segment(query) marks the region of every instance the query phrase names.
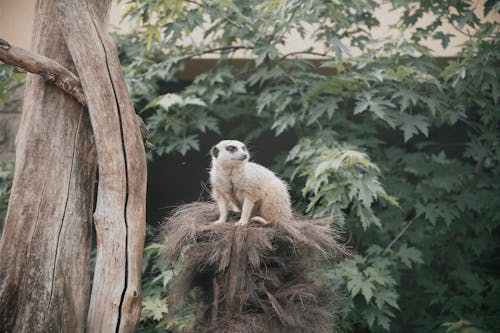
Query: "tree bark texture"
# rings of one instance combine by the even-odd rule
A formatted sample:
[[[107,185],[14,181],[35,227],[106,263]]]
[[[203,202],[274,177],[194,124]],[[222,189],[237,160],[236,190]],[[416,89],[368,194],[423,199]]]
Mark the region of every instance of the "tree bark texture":
[[[91,224],[96,163],[95,148],[89,118],[83,107],[72,98],[38,76],[28,75],[21,123],[16,142],[16,167],[5,227],[0,246],[0,332],[81,332],[85,330],[90,288],[89,264],[90,260]],[[55,11],[50,1],[37,1],[32,43],[32,47],[35,52],[53,59],[67,68],[75,69],[58,24],[54,24]]]
[[[229,271],[226,283],[227,288],[226,293],[225,306],[226,304],[225,313],[225,318],[229,321],[235,316],[240,315],[246,302],[245,289],[246,291],[247,270],[246,238],[247,234],[246,230],[235,230],[233,238],[233,241],[229,266]],[[217,296],[214,292],[214,297]]]
[[[58,20],[75,65],[87,100],[96,146],[98,160],[99,182],[94,220],[97,236],[97,256],[88,319],[88,332],[133,332],[140,314],[141,300],[141,278],[142,256],[145,231],[146,166],[144,147],[142,143],[140,131],[136,125],[135,114],[120,67],[119,59],[115,46],[107,34],[108,18],[111,0],[94,0],[84,1],[56,0],[55,3]]]

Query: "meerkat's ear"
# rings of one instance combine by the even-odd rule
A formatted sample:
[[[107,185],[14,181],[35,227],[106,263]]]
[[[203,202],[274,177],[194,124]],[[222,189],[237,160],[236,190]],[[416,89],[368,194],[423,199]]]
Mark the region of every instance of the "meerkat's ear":
[[[212,146],[211,152],[210,150],[212,156],[215,158],[217,158],[219,153],[219,149],[215,146],[213,148]]]

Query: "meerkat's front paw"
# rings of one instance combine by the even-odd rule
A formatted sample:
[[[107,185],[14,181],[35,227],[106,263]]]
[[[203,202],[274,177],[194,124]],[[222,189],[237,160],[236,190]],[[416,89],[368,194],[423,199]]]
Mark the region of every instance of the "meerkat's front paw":
[[[226,220],[224,219],[219,218],[219,219],[212,223],[216,224],[220,224],[226,222]]]

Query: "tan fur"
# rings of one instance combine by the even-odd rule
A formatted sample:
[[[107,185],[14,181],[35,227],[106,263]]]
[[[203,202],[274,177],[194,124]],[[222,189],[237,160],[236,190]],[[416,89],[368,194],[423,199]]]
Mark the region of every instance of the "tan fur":
[[[210,180],[212,188],[212,195],[219,209],[220,216],[216,223],[222,223],[226,221],[228,213],[232,206],[241,211],[241,218],[235,225],[244,225],[251,221],[265,224],[291,220],[292,212],[290,199],[286,184],[271,171],[260,165],[249,161],[249,154],[242,142],[234,140],[222,140],[212,150],[212,164],[210,172]],[[228,146],[232,151],[228,152]]]

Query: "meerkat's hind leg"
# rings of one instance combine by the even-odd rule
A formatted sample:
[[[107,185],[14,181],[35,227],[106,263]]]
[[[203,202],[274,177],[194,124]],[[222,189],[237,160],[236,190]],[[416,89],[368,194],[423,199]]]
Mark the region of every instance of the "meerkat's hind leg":
[[[250,219],[251,222],[255,222],[259,223],[263,225],[267,225],[271,223],[271,222],[260,216],[255,216]]]

